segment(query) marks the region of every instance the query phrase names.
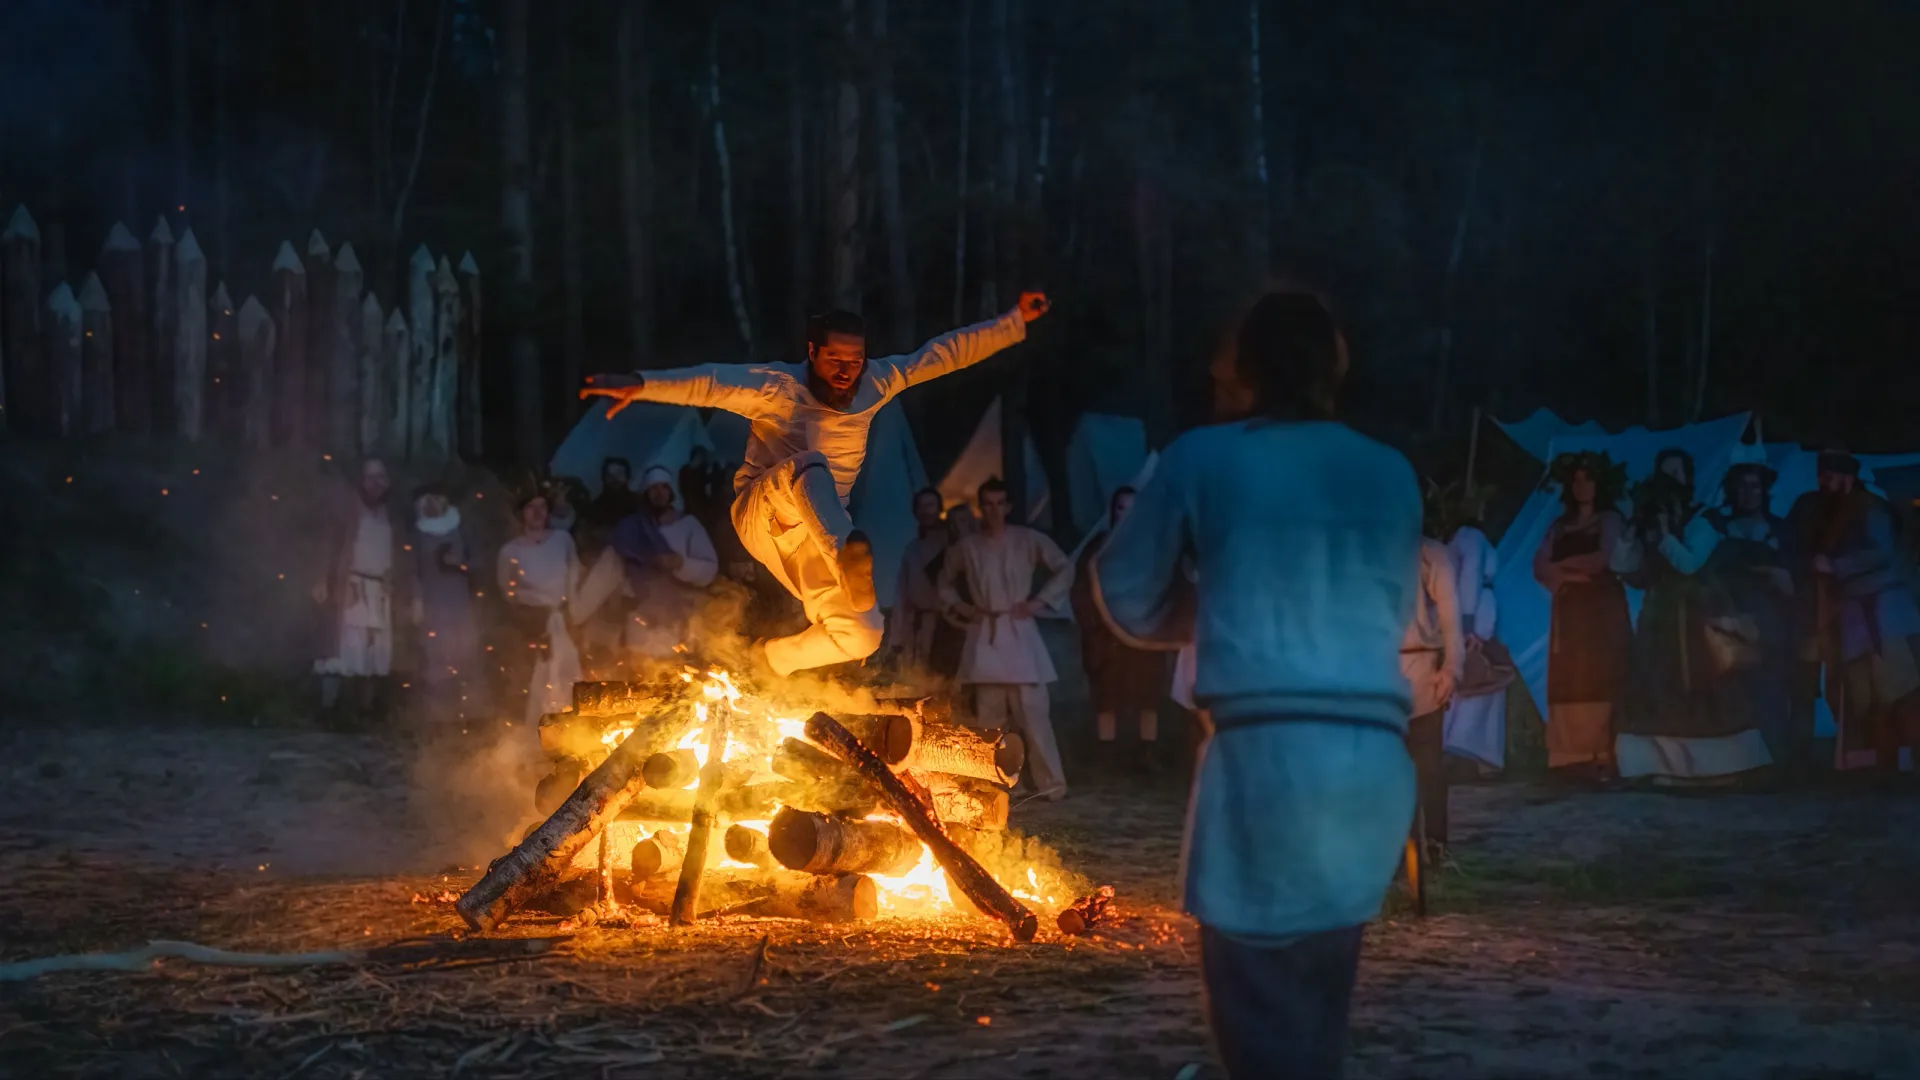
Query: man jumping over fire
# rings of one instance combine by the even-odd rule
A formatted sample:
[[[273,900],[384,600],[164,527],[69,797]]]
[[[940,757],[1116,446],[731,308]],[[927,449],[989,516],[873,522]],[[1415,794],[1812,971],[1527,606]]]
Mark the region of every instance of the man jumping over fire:
[[[1045,295],[1026,291],[1005,316],[938,336],[909,355],[870,359],[866,356],[864,324],[859,315],[837,310],[810,321],[807,362],[758,365],[712,364],[622,376],[594,376],[579,396],[612,398],[609,418],[636,400],[721,409],[744,416],[752,423],[744,463],[736,474],[731,517],[743,547],[803,604],[810,626],[803,632],[765,642],[766,661],[778,675],[866,658],[878,649],[883,637],[883,617],[875,602],[871,542],[853,527],[846,505],[866,455],[869,429],[876,412],[904,390],[977,363],[1025,338],[1026,325],[1049,310]]]

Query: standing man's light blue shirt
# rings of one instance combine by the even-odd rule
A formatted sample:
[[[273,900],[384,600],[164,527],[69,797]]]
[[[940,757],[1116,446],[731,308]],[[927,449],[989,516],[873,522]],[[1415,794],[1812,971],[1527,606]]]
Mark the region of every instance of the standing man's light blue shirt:
[[[1112,629],[1135,645],[1167,647],[1192,636],[1197,654],[1195,701],[1212,715],[1217,731],[1204,750],[1190,811],[1184,873],[1187,908],[1202,922],[1229,935],[1270,942],[1363,923],[1378,913],[1412,820],[1416,784],[1403,741],[1410,703],[1398,656],[1418,590],[1421,501],[1412,470],[1402,455],[1337,423],[1251,420],[1196,429],[1175,440],[1093,566],[1093,593]],[[1199,572],[1195,595],[1187,595],[1179,563],[1190,557]]]

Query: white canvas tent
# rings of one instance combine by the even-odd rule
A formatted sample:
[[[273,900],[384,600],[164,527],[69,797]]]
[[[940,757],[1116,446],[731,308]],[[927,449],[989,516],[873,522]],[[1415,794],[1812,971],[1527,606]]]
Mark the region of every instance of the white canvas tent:
[[[856,527],[867,534],[873,545],[875,589],[882,608],[892,607],[900,559],[918,531],[912,512],[913,494],[929,484],[910,426],[897,400],[884,406],[876,415],[870,429],[866,459],[849,500],[849,510]]]
[[[1565,420],[1549,409],[1542,407],[1520,421],[1512,422],[1494,421],[1497,427],[1530,455],[1542,461],[1551,461],[1550,446],[1553,439],[1565,435],[1605,435],[1605,430],[1597,423],[1590,420],[1576,425]]]
[[[963,504],[976,508],[977,488],[988,479],[997,476],[1004,478],[1000,399],[995,397],[957,460],[937,485],[945,508]],[[1037,528],[1050,529],[1051,500],[1044,469],[1030,437],[1024,447],[1025,471],[1028,490],[1028,522]]]
[[[744,452],[751,425],[744,416],[724,410],[715,410],[706,425],[708,436],[721,463],[738,463],[744,460]]]
[[[1112,493],[1121,487],[1130,485],[1146,459],[1148,451],[1144,423],[1137,418],[1089,412],[1082,416],[1068,445],[1068,481],[1073,530],[1083,536],[1103,523]]]
[[[624,457],[631,465],[635,481],[649,466],[664,466],[677,477],[696,445],[713,451],[713,445],[695,409],[645,402],[630,405],[609,421],[606,408],[596,402],[568,434],[549,462],[553,476],[579,478],[593,496],[599,494],[602,463],[608,457]]]

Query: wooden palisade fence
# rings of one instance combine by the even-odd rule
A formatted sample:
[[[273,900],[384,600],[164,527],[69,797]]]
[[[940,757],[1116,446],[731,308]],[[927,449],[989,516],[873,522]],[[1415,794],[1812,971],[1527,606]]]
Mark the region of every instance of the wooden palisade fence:
[[[123,223],[112,226],[95,269],[76,282],[42,280],[39,230],[26,206],[15,209],[0,240],[0,430],[42,438],[69,438],[113,432],[161,434],[191,443],[215,438],[257,449],[282,447],[433,463],[480,456],[480,275],[470,252],[456,263],[421,246],[412,255],[402,297],[386,305],[365,288],[365,274],[350,242],[333,249],[316,229],[301,254],[284,241],[270,264],[267,293],[235,302],[225,282],[208,283],[208,258],[190,227],[177,235],[163,215],[142,244]]]

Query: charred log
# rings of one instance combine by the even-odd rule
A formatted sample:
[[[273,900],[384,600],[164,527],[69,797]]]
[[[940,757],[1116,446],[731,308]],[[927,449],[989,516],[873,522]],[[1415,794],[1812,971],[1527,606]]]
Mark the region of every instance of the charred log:
[[[918,861],[921,845],[912,832],[889,822],[856,820],[786,808],[773,818],[766,842],[774,858],[785,868],[816,874],[874,872],[888,874],[904,873]]]
[[[727,829],[724,840],[726,855],[735,861],[749,864],[758,868],[769,869],[777,865],[769,846],[767,834],[755,829],[735,824]]]
[[[577,682],[573,688],[573,715],[580,717],[599,717],[653,715],[663,711],[664,705],[687,696],[692,684],[676,676],[663,676],[628,682]]]
[[[708,761],[700,772],[686,850],[671,910],[671,922],[677,926],[689,925],[697,916],[698,900],[719,804],[724,772],[723,760],[727,741],[731,709],[723,703],[713,710],[707,725],[708,743]]]
[[[818,712],[806,722],[806,735],[853,767],[882,793],[889,805],[930,850],[949,878],[979,909],[1007,925],[1016,941],[1030,942],[1037,931],[1037,920],[1033,913],[1012,896],[946,834],[928,804],[913,794],[880,758],[831,717]]]
[[[1057,927],[1061,933],[1072,936],[1084,934],[1097,925],[1111,919],[1111,903],[1114,897],[1113,886],[1101,886],[1093,893],[1081,898],[1059,913],[1056,919]]]

